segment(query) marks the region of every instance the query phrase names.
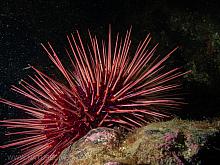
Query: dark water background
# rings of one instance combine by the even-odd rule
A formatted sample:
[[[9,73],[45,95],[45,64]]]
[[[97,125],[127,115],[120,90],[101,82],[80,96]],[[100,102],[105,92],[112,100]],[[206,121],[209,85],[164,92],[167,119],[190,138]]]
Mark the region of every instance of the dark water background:
[[[0,97],[7,98],[19,102],[25,102],[25,100],[10,91],[10,85],[17,84],[20,79],[25,77],[33,71],[25,68],[30,64],[51,73],[57,71],[47,57],[39,44],[49,41],[53,44],[61,59],[66,57],[62,46],[67,45],[66,35],[78,29],[80,30],[82,36],[87,40],[87,31],[88,27],[95,35],[102,37],[107,37],[108,27],[111,23],[113,33],[119,32],[123,34],[132,24],[133,28],[132,38],[133,40],[133,47],[137,46],[139,40],[143,39],[147,33],[151,33],[155,41],[160,42],[160,49],[156,52],[166,53],[179,44],[180,48],[170,60],[170,65],[183,66],[185,70],[193,69],[193,74],[184,78],[183,82],[186,93],[185,100],[189,103],[179,114],[181,118],[194,119],[205,119],[219,116],[220,95],[219,97],[220,86],[220,13],[218,1],[209,1],[205,0],[188,2],[184,1],[152,0],[92,0],[88,1],[78,0],[51,1],[39,0],[35,1],[23,0],[6,0],[0,2]],[[1,104],[0,107],[0,119],[14,118],[25,115],[17,110]],[[14,152],[11,150],[0,151],[1,165],[6,161],[8,153]],[[3,137],[6,130],[0,127],[1,137]],[[0,144],[4,143],[6,139],[0,138]]]

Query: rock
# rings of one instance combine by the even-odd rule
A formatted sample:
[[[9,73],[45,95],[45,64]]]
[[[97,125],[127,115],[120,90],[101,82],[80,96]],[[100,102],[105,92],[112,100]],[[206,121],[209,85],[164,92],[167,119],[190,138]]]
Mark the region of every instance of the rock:
[[[59,160],[59,164],[66,165],[78,165],[82,164],[87,165],[93,162],[92,159],[94,159],[98,155],[102,156],[101,155],[107,152],[111,153],[114,149],[116,147],[118,147],[119,143],[118,138],[119,140],[119,134],[116,130],[108,128],[101,127],[92,130],[88,132],[85,136],[64,150],[60,156]],[[117,165],[112,162],[112,164],[110,165]]]
[[[120,163],[113,161],[115,162],[108,162],[103,165],[120,165]]]
[[[216,121],[212,122],[204,121],[191,121],[175,119],[167,122],[163,122],[153,123],[138,129],[133,132],[128,134],[124,140],[120,140],[120,133],[114,129],[104,128],[98,128],[90,131],[87,135],[76,142],[62,152],[59,159],[59,165],[106,165],[125,165],[166,164],[176,164],[180,165],[187,164],[200,164],[205,156],[200,154],[208,148],[213,138],[219,136],[220,122]]]

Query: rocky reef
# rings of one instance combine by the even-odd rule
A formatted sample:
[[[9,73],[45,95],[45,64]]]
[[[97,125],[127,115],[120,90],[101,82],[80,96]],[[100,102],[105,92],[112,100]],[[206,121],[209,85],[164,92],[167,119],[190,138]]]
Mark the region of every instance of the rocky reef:
[[[193,121],[175,119],[165,122],[157,122],[138,129],[131,133],[126,134],[117,129],[101,128],[93,129],[85,136],[64,150],[61,154],[59,160],[59,165],[112,165],[146,165],[151,164],[155,165],[164,164],[176,164],[180,165],[189,164],[204,164],[209,158],[211,153],[212,159],[219,154],[219,141],[220,122],[219,120],[209,121]],[[213,144],[213,142],[218,143],[218,144]]]

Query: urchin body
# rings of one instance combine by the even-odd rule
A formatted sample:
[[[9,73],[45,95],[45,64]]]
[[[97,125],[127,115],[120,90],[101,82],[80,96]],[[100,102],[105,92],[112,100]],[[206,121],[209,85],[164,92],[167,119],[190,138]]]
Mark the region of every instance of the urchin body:
[[[11,161],[10,164],[28,164],[31,162],[35,164],[56,164],[59,155],[62,150],[78,139],[83,136],[90,130],[97,127],[104,126],[110,127],[117,126],[123,127],[128,130],[144,125],[153,119],[170,117],[170,111],[174,108],[178,108],[181,104],[180,100],[174,95],[180,84],[174,82],[175,79],[186,74],[179,71],[179,67],[168,71],[163,70],[165,62],[176,48],[164,57],[160,59],[154,55],[157,45],[150,49],[147,47],[151,39],[149,35],[139,45],[135,53],[131,58],[129,49],[131,43],[130,36],[131,30],[127,31],[125,39],[121,40],[117,34],[114,44],[112,42],[110,29],[109,32],[107,44],[103,41],[99,42],[96,37],[92,37],[89,33],[91,43],[89,47],[85,47],[77,30],[77,39],[73,34],[67,37],[71,49],[66,49],[67,54],[72,65],[72,68],[67,70],[62,64],[52,46],[48,42],[48,47],[43,46],[51,60],[62,73],[69,85],[66,85],[51,78],[37,69],[33,67],[37,75],[29,76],[32,82],[21,80],[20,87],[13,86],[12,89],[30,99],[32,106],[25,105],[14,103],[4,99],[0,99],[0,102],[16,107],[29,114],[32,118],[24,119],[13,119],[1,121],[2,125],[14,129],[15,127],[15,132],[8,133],[7,135],[28,135],[23,138],[18,139],[7,144],[0,146],[0,148],[19,146],[22,150],[23,157]],[[24,131],[16,131],[16,128],[24,128]]]

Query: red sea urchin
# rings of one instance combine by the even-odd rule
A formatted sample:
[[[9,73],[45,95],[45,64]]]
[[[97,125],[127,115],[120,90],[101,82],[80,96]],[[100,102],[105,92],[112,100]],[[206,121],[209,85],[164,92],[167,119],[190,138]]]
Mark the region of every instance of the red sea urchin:
[[[111,29],[109,32],[107,46],[104,41],[99,43],[95,35],[93,38],[89,32],[91,44],[86,49],[77,30],[77,38],[72,34],[67,37],[71,50],[65,49],[73,66],[73,70],[67,70],[62,64],[52,46],[48,42],[48,47],[42,45],[51,60],[62,73],[68,83],[67,86],[51,78],[32,66],[37,75],[30,76],[31,82],[21,80],[20,87],[12,86],[12,90],[28,98],[31,102],[32,106],[19,104],[0,98],[0,102],[20,109],[29,114],[32,118],[20,119],[10,119],[0,121],[2,125],[13,130],[6,135],[26,135],[25,137],[19,138],[4,145],[1,145],[0,148],[4,148],[17,146],[22,150],[22,155],[16,159],[10,161],[9,164],[56,164],[61,151],[75,141],[86,134],[89,130],[101,126],[113,127],[111,126],[119,126],[129,130],[143,125],[153,119],[160,118],[165,118],[170,116],[169,110],[180,106],[181,102],[175,97],[174,93],[181,84],[171,81],[187,73],[182,73],[178,67],[168,71],[164,71],[164,63],[176,49],[176,48],[160,60],[158,55],[155,59],[154,55],[157,45],[155,45],[150,51],[147,47],[151,39],[149,33],[144,41],[140,43],[132,59],[128,55],[131,42],[130,37],[131,29],[127,32],[124,40],[120,39],[118,33],[114,46],[112,46],[111,33]],[[20,127],[24,131],[18,131]]]

